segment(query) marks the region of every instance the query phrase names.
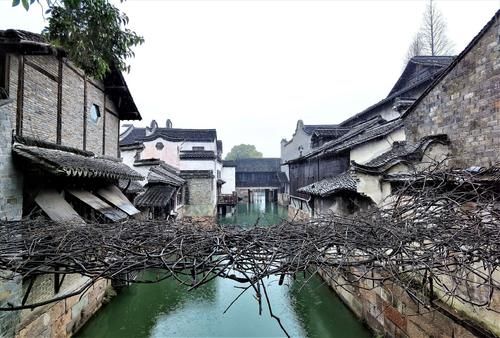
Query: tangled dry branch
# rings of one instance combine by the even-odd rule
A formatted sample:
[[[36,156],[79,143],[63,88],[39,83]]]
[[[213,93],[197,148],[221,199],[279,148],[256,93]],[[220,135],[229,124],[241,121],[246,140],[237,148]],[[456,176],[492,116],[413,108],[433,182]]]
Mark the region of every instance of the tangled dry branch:
[[[500,262],[500,209],[499,205],[500,170],[494,169],[479,171],[429,171],[407,176],[385,177],[392,182],[395,193],[383,208],[376,208],[351,216],[325,215],[306,222],[289,222],[267,227],[218,226],[212,229],[201,229],[192,224],[143,221],[134,220],[121,223],[80,226],[39,220],[0,223],[0,269],[13,271],[25,278],[46,274],[81,274],[91,278],[90,283],[99,278],[122,279],[128,274],[147,269],[159,270],[158,279],[173,278],[189,288],[196,288],[219,276],[247,284],[246,289],[255,291],[260,304],[262,298],[270,306],[263,279],[272,275],[279,275],[281,284],[285,278],[305,271],[326,274],[331,277],[343,276],[343,283],[363,287],[380,285],[386,282],[394,283],[403,288],[418,302],[427,306],[435,299],[456,299],[469,304],[488,307],[499,288],[498,269]],[[33,304],[12,304],[0,310],[16,310],[46,304],[42,302]],[[88,284],[74,293],[84,292]],[[148,280],[136,280],[136,282],[155,282]]]

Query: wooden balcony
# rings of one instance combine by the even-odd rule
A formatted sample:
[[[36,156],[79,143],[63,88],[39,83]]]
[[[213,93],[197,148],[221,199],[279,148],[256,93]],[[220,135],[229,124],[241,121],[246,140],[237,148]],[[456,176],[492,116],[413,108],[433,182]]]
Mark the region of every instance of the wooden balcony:
[[[235,192],[232,194],[219,194],[218,197],[218,205],[229,205],[233,206],[237,204],[238,202],[238,198]]]

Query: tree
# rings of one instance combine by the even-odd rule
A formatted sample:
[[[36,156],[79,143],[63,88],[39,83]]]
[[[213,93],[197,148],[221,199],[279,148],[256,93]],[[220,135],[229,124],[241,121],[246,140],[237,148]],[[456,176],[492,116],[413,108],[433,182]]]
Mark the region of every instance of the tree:
[[[230,152],[226,155],[225,159],[228,160],[234,160],[244,158],[262,158],[262,153],[258,151],[254,145],[246,144],[242,144],[234,146],[233,147]]]
[[[113,66],[123,71],[129,71],[130,67],[126,61],[134,55],[132,47],[143,43],[145,39],[126,27],[129,22],[129,18],[117,8],[105,0],[47,0],[48,26],[44,28],[42,34],[53,44],[61,47],[67,51],[69,58],[89,75],[102,80]],[[40,0],[13,0],[13,7],[21,4],[27,10],[35,1],[40,2]]]
[[[423,15],[423,22],[419,32],[415,36],[409,48],[407,55],[407,62],[412,56],[425,55],[430,55],[434,56],[441,55],[449,55],[453,50],[453,44],[448,39],[446,35],[446,22],[441,13],[436,7],[433,0],[430,0]]]

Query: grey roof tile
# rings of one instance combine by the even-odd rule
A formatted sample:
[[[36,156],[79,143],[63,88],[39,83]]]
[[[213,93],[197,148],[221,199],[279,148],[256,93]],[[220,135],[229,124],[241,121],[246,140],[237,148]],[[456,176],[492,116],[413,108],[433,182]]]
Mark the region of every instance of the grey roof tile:
[[[298,192],[304,193],[317,196],[323,197],[328,196],[337,192],[342,191],[349,191],[356,192],[357,188],[356,181],[346,172],[341,174],[330,178],[326,178],[317,182],[308,185],[298,189]]]

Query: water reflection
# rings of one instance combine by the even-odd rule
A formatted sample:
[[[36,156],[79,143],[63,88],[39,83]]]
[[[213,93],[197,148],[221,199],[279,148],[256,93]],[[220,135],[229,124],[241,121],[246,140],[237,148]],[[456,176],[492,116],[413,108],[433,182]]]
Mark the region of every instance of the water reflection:
[[[79,333],[77,337],[108,337],[112,338],[145,337],[280,337],[284,335],[276,321],[270,317],[265,306],[261,317],[258,312],[258,304],[252,292],[247,292],[224,314],[224,310],[241,291],[240,287],[246,285],[223,279],[216,279],[200,288],[188,292],[185,287],[170,279],[157,284],[147,284],[133,285],[125,290],[101,310]],[[370,334],[335,295],[320,279],[314,277],[303,287],[302,279],[287,282],[290,287],[279,286],[277,278],[268,278],[266,282],[274,313],[279,316],[287,330],[294,337],[370,337]],[[279,223],[286,217],[286,210],[274,204],[266,204],[263,196],[259,197],[251,204],[243,203],[238,205],[234,214],[221,218],[220,223],[227,224],[256,225],[267,225]]]

